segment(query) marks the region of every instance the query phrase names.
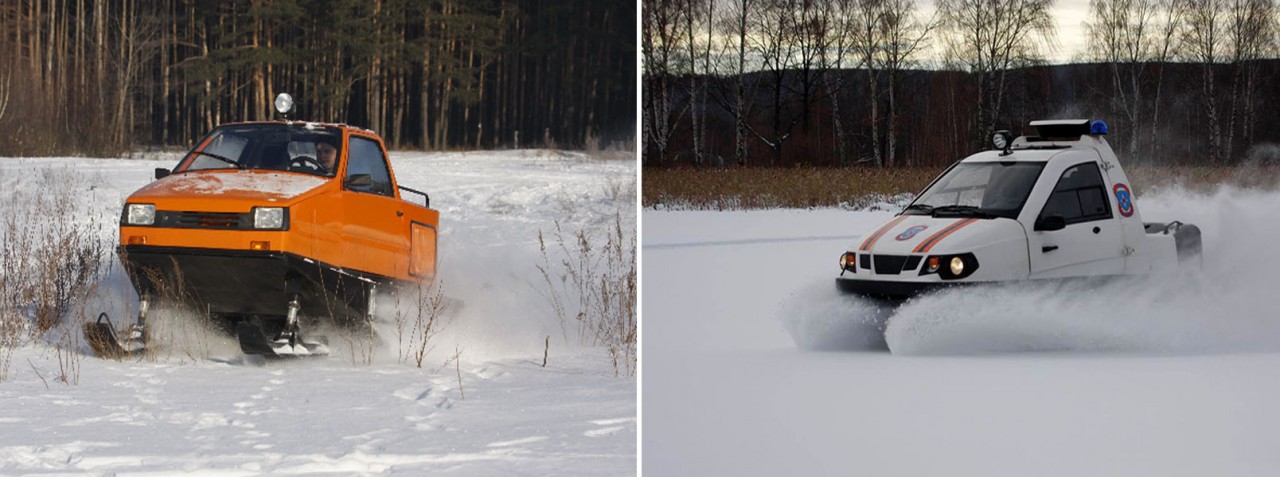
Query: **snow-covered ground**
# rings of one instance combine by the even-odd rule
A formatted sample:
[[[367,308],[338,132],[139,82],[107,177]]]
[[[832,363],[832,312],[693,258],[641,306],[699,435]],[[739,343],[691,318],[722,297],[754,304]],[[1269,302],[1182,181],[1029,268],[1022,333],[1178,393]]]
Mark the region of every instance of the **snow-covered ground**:
[[[616,376],[608,353],[567,339],[545,296],[537,232],[551,233],[558,221],[566,233],[586,229],[599,239],[619,215],[628,236],[635,236],[635,160],[596,160],[581,155],[539,151],[495,153],[392,153],[393,166],[400,184],[431,193],[431,205],[441,211],[440,274],[445,293],[466,303],[433,340],[433,348],[419,369],[389,328],[380,328],[384,342],[375,352],[337,340],[333,356],[309,360],[261,364],[243,360],[231,339],[205,329],[178,312],[172,320],[190,330],[182,343],[172,342],[152,359],[118,362],[93,359],[82,342],[73,353],[59,353],[57,332],[12,349],[7,378],[0,385],[0,476],[31,473],[195,475],[633,475],[636,467],[636,379]],[[54,184],[76,196],[67,212],[76,223],[95,224],[102,239],[113,245],[123,198],[151,180],[153,167],[173,167],[176,157],[151,160],[89,159],[80,158],[0,159],[0,189],[5,192],[4,218],[36,215],[31,198]],[[112,317],[130,316],[136,298],[117,268],[85,312],[109,311]],[[58,376],[76,377],[78,384],[63,384]],[[541,366],[548,336],[550,343],[546,367]]]
[[[643,470],[646,475],[1275,475],[1280,472],[1280,405],[1280,319],[1275,298],[1280,286],[1280,257],[1273,242],[1280,233],[1280,193],[1223,189],[1207,196],[1170,189],[1139,198],[1137,206],[1147,221],[1179,220],[1201,226],[1206,250],[1204,272],[1149,280],[1111,282],[1103,287],[1025,285],[952,291],[905,304],[887,325],[885,337],[891,350],[800,351],[785,330],[791,324],[835,326],[866,310],[863,304],[834,290],[838,254],[893,213],[828,210],[776,210],[743,212],[643,211]]]

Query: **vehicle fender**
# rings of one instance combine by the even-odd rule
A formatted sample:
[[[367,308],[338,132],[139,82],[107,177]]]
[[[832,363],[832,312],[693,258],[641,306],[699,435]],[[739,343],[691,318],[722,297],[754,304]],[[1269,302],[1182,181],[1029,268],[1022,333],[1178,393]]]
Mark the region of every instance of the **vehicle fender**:
[[[1025,279],[1029,274],[1028,240],[1025,230],[1016,220],[1001,218],[982,221],[964,229],[940,243],[938,247],[930,251],[930,255],[944,255],[970,252],[974,254],[980,267],[964,281],[996,281]]]

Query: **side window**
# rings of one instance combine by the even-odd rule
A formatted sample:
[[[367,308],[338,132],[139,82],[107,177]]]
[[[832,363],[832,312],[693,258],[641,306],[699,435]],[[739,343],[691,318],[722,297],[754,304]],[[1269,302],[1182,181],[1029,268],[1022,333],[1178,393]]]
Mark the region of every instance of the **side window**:
[[[377,142],[356,136],[352,136],[350,140],[349,156],[345,179],[350,180],[353,176],[367,174],[372,182],[366,186],[351,186],[349,190],[372,193],[394,197],[390,176],[386,160]]]
[[[1110,206],[1107,199],[1106,187],[1096,163],[1090,162],[1068,168],[1063,174],[1053,190],[1040,215],[1041,218],[1053,215],[1060,215],[1069,224],[1112,218]]]

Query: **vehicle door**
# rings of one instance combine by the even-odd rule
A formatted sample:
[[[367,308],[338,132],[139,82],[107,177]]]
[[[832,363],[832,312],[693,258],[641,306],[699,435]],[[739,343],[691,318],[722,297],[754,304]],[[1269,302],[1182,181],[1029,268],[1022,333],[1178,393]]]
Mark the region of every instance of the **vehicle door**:
[[[344,260],[347,267],[387,277],[403,277],[407,273],[409,240],[405,233],[403,202],[396,197],[385,153],[379,141],[352,134],[348,144],[348,158],[344,173],[342,199],[344,212],[343,241]]]
[[[1032,278],[1041,278],[1121,274],[1124,269],[1123,238],[1122,230],[1113,218],[1105,184],[1096,161],[1089,161],[1065,168],[1038,216],[1032,231],[1027,235]],[[1054,231],[1053,222],[1062,227]]]

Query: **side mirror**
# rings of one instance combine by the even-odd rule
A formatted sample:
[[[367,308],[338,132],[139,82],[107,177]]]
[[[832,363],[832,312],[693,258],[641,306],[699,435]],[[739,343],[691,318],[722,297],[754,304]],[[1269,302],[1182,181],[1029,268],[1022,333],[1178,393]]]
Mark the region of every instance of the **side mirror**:
[[[1034,231],[1054,231],[1063,229],[1066,225],[1065,218],[1060,215],[1052,215],[1040,218],[1034,223]]]
[[[355,174],[346,178],[344,182],[344,187],[349,189],[354,188],[366,188],[372,186],[372,179],[370,174]]]
[[[170,175],[171,173],[170,169],[164,168],[155,168],[154,175],[155,179],[161,179]]]

